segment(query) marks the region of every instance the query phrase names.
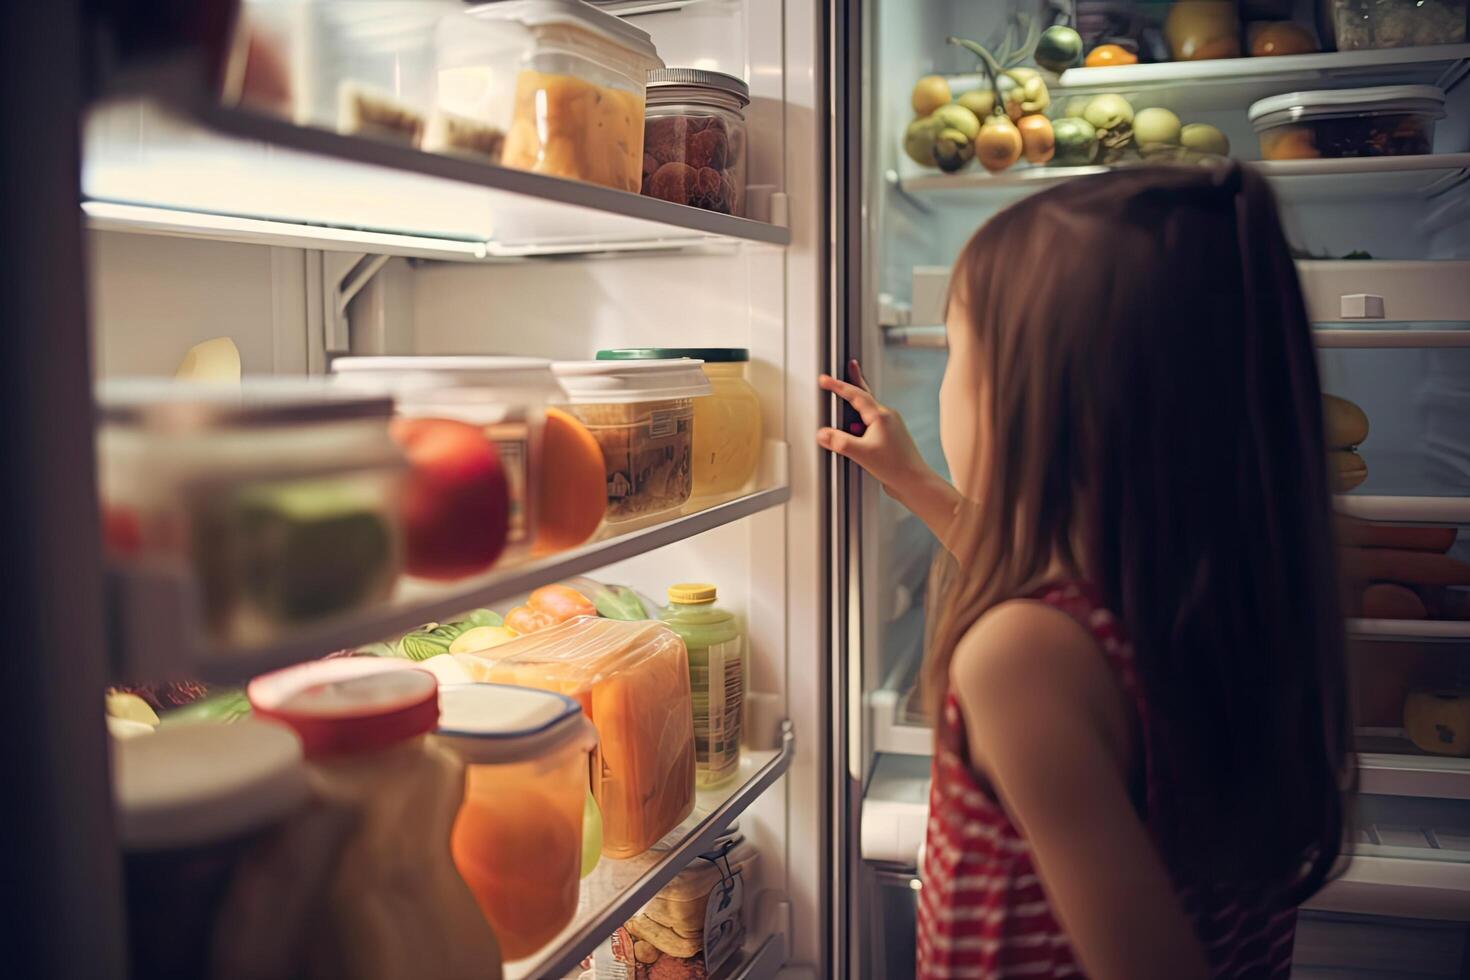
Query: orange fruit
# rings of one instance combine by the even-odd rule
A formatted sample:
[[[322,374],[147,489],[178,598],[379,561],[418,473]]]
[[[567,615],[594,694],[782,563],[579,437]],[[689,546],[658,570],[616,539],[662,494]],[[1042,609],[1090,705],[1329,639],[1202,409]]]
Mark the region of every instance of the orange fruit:
[[[1084,62],[1085,67],[1101,67],[1137,64],[1137,56],[1132,52],[1117,44],[1103,44],[1096,47],[1086,55]]]
[[[1303,27],[1290,21],[1253,23],[1248,26],[1249,56],[1282,56],[1317,52],[1319,48],[1313,34]]]
[[[602,522],[606,507],[605,468],[603,453],[594,436],[574,416],[555,408],[548,408],[543,436],[542,458],[551,465],[544,465],[539,488],[539,514],[538,529],[532,550],[535,555],[546,555],[575,547],[590,538]]]

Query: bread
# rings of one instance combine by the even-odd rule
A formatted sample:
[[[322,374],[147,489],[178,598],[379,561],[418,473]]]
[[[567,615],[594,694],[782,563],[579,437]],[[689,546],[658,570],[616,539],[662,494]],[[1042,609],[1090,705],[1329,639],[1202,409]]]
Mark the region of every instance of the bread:
[[[1324,393],[1323,400],[1325,442],[1328,449],[1346,449],[1358,446],[1367,438],[1369,431],[1369,420],[1360,407],[1348,400]]]
[[[1375,583],[1364,588],[1361,603],[1361,615],[1368,619],[1424,620],[1429,616],[1422,598],[1413,590],[1401,585],[1390,583]]]
[[[1329,470],[1334,491],[1340,493],[1352,490],[1363,483],[1366,479],[1368,470],[1365,461],[1355,452],[1349,449],[1340,449],[1328,452]]]

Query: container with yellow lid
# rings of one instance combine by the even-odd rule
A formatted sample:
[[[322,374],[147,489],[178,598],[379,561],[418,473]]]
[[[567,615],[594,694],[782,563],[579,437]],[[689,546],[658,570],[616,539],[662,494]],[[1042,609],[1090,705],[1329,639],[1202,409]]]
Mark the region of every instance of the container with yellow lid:
[[[688,651],[693,710],[697,786],[716,786],[735,776],[739,768],[744,675],[741,628],[735,615],[715,606],[717,591],[713,584],[693,583],[670,586],[667,593],[670,604],[659,617],[682,638]]]

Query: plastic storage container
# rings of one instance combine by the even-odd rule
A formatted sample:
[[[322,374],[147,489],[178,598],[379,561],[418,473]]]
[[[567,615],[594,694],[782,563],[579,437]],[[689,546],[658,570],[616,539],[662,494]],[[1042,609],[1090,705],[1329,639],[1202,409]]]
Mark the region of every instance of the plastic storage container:
[[[583,617],[527,635],[484,654],[455,654],[475,680],[551,690],[577,700],[598,731],[600,743],[592,769],[593,789],[603,819],[603,855],[612,858],[626,858],[641,854],[688,816],[694,806],[694,752],[687,652],[678,635],[662,624]]]
[[[388,597],[401,567],[398,499],[404,473],[403,460],[387,432],[392,400],[335,391],[328,385],[254,382],[241,388],[140,381],[105,383],[101,388],[100,479],[109,551],[121,557],[166,556],[191,564],[202,593],[206,623],[214,634],[245,644],[270,639],[286,628],[355,610]]]
[[[265,835],[306,804],[309,788],[299,740],[278,726],[247,720],[230,725],[179,725],[113,743],[113,782],[127,894],[131,976],[206,976],[230,943],[231,935],[253,924],[241,919],[240,870]],[[274,933],[269,940],[285,941]]]
[[[437,89],[435,110],[428,122],[422,145],[425,150],[498,163],[513,116],[516,79],[531,49],[530,32],[518,22],[502,19],[487,20],[458,15],[441,20],[437,32]]]
[[[512,123],[501,160],[505,166],[590,182],[637,193],[642,178],[646,73],[663,65],[647,33],[621,19],[577,0],[505,0],[472,8],[469,14],[482,18],[512,18],[531,28],[535,47],[517,79]]]
[[[528,553],[538,531],[543,438],[547,404],[561,398],[561,389],[551,371],[550,362],[542,359],[486,356],[336,357],[331,366],[339,385],[358,390],[392,393],[400,416],[414,418],[449,418],[477,425],[497,448],[510,493],[510,516],[505,557],[512,558]]]
[[[1325,37],[1332,40],[1339,51],[1460,43],[1466,41],[1467,0],[1319,0],[1319,24]]]
[[[582,857],[583,813],[589,786],[588,757],[597,744],[596,732],[575,701],[553,693],[503,685],[469,684],[440,687],[441,714],[435,740],[456,752],[467,766],[465,798],[453,828],[452,847],[455,863],[499,939],[505,960],[519,960],[541,948],[570,921],[577,908]]]
[[[746,185],[746,123],[743,110],[749,103],[749,87],[743,80],[723,73],[689,68],[666,68],[649,71],[641,193],[647,196],[743,217]]]
[[[692,466],[692,493],[695,498],[738,492],[754,477],[760,461],[762,446],[762,418],[759,398],[747,379],[748,348],[625,348],[597,352],[598,360],[696,359],[703,362],[703,370],[711,385],[711,396],[694,402],[694,435]]]
[[[248,81],[266,65],[284,77],[291,117],[298,123],[415,146],[419,145],[436,101],[436,29],[442,17],[460,15],[461,6],[448,0],[250,0],[244,6],[241,22],[249,32],[249,65],[242,99],[255,108],[276,108],[269,103],[280,85]]]
[[[438,685],[433,675],[405,661],[376,657],[344,657],[303,664],[253,679],[246,692],[256,716],[287,725],[302,739],[316,795],[330,804],[351,811],[355,820],[328,886],[326,926],[313,937],[322,949],[343,957],[342,975],[365,980],[393,980],[407,976],[437,980],[463,980],[500,975],[499,944],[451,859],[449,836],[464,794],[464,766],[453,752],[426,739],[439,718]]]
[[[717,589],[709,584],[685,584],[668,587],[669,606],[659,617],[683,639],[688,653],[693,712],[697,786],[720,785],[736,775],[739,769],[744,678],[741,628],[734,614],[716,607]]]
[[[552,369],[565,390],[572,412],[592,433],[602,449],[606,474],[607,522],[618,522],[651,516],[679,508],[691,497],[693,441],[697,431],[694,418],[694,400],[710,395],[712,390],[699,361],[689,360],[557,362]]]
[[[1445,116],[1443,91],[1433,86],[1413,85],[1292,93],[1262,99],[1251,106],[1249,116],[1259,139],[1263,159],[1276,160],[1413,155],[1433,153],[1435,122]]]

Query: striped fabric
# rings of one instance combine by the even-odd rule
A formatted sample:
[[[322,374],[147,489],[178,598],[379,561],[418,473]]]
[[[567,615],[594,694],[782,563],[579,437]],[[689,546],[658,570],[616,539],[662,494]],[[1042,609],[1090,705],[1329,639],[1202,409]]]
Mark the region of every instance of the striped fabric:
[[[1084,975],[1050,907],[1032,863],[1028,844],[968,766],[964,727],[957,701],[952,692],[945,703],[933,764],[928,823],[920,870],[922,884],[917,903],[917,980],[1076,977]],[[1289,976],[1296,909],[1261,908],[1223,891],[1185,885],[1179,896],[1207,953],[1214,978],[1283,980]],[[1063,584],[1040,591],[1037,598],[1065,612],[1089,630],[1146,724],[1144,706],[1135,678],[1131,648],[1120,625],[1084,584]],[[1145,760],[1148,799],[1158,791]]]

